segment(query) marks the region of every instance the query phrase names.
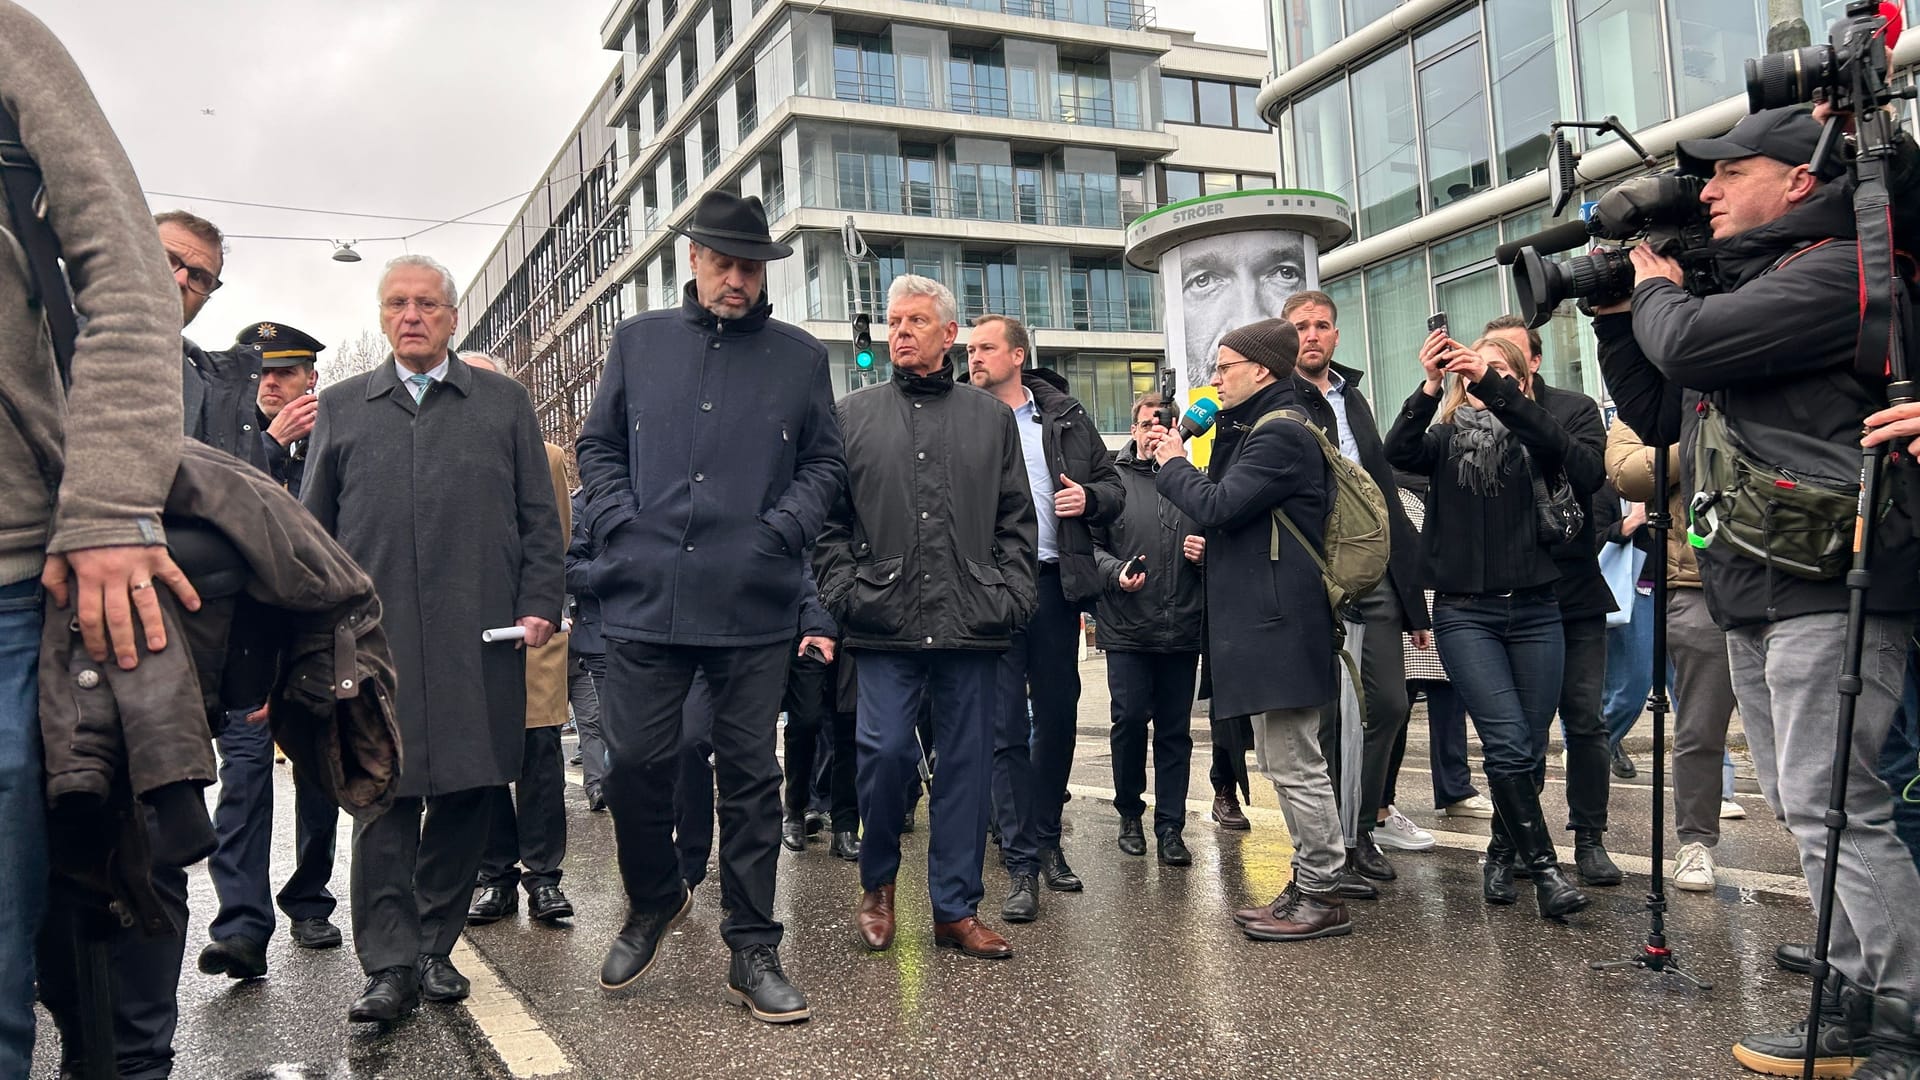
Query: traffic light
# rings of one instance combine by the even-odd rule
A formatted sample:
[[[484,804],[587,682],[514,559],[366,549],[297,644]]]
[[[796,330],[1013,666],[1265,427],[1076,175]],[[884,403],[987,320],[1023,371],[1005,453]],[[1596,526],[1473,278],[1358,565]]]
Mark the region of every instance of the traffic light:
[[[852,316],[852,327],[855,365],[859,371],[868,371],[874,367],[875,358],[870,330],[871,316],[863,313]]]

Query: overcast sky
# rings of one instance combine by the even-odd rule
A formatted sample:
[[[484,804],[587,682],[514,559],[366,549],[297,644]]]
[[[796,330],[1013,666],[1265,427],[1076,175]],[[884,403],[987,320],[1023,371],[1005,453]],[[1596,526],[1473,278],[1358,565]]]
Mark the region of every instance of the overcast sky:
[[[408,249],[446,262],[464,288],[619,58],[599,46],[598,29],[612,0],[22,0],[71,50],[124,144],[155,211],[183,207],[210,219],[230,235],[223,286],[186,333],[207,347],[223,347],[244,325],[263,320],[286,321],[334,346],[377,324],[374,295],[381,264]],[[1155,0],[1162,26],[1197,28],[1200,39],[1245,45],[1264,41],[1263,0]],[[328,243],[246,239],[250,235],[361,239],[359,264],[333,263]],[[495,226],[445,226],[403,243],[370,239],[402,235],[497,202],[470,219]],[[413,222],[250,207],[217,200],[422,218]]]

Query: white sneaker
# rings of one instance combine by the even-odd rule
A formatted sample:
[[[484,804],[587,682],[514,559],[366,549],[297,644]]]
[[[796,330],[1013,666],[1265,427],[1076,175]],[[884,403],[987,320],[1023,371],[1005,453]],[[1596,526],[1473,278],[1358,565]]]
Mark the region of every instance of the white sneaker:
[[[1715,888],[1716,867],[1710,851],[1705,845],[1697,842],[1682,846],[1677,853],[1672,878],[1674,887],[1685,891],[1710,892]]]
[[[1476,795],[1443,808],[1444,816],[1464,818],[1489,819],[1494,816],[1494,806],[1484,795]]]
[[[1748,814],[1742,805],[1736,801],[1728,799],[1722,799],[1719,817],[1724,820],[1744,819]]]
[[[1379,847],[1403,851],[1424,851],[1436,846],[1436,839],[1432,833],[1421,828],[1390,803],[1387,818],[1377,824],[1373,832],[1375,842]]]

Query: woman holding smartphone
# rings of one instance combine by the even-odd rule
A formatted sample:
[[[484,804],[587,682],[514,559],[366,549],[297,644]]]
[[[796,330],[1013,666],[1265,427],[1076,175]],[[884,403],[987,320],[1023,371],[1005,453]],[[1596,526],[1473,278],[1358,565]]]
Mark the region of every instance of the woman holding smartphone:
[[[1407,400],[1385,441],[1388,459],[1397,469],[1430,477],[1422,545],[1434,593],[1434,636],[1443,664],[1482,741],[1495,814],[1483,875],[1486,902],[1505,905],[1518,900],[1513,881],[1516,852],[1534,882],[1541,916],[1557,919],[1587,907],[1590,901],[1561,871],[1539,801],[1533,746],[1545,736],[1558,700],[1565,653],[1554,584],[1558,577],[1543,531],[1537,485],[1559,480],[1570,437],[1552,416],[1532,400],[1532,374],[1518,347],[1489,336],[1466,348],[1436,329],[1420,350],[1424,382]]]

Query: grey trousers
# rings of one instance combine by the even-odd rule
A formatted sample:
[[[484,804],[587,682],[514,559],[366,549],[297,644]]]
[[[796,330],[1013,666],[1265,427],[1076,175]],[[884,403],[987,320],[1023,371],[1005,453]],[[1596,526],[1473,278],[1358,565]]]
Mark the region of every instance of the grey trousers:
[[[1863,688],[1856,710],[1846,788],[1848,825],[1843,834],[1828,959],[1844,975],[1877,993],[1898,992],[1913,998],[1920,985],[1920,872],[1892,826],[1892,794],[1875,769],[1903,688],[1912,619],[1868,617],[1861,673]],[[1832,612],[1731,630],[1727,635],[1732,682],[1765,798],[1796,839],[1810,892],[1817,892],[1823,879],[1827,836],[1823,819],[1828,804],[1838,703],[1836,684],[1844,647],[1846,615]]]
[[[1728,726],[1735,703],[1725,633],[1716,626],[1709,615],[1703,591],[1696,588],[1671,589],[1668,604],[1668,652],[1674,671],[1673,781],[1675,830],[1679,843],[1715,846],[1720,838],[1722,771]]]
[[[1317,892],[1331,891],[1345,860],[1339,813],[1319,738],[1320,708],[1272,710],[1251,718],[1258,771],[1274,785],[1295,851],[1292,860],[1294,879],[1302,889]]]
[[[1364,725],[1370,720],[1374,701],[1370,693],[1370,678],[1365,665],[1369,638],[1380,638],[1386,631],[1374,627],[1371,618],[1366,623],[1347,621],[1343,650],[1361,672],[1362,685],[1355,686],[1345,658],[1337,663],[1338,697],[1318,709],[1317,738],[1335,796],[1344,848],[1356,847],[1365,789],[1367,736]],[[1399,648],[1398,630],[1393,631],[1394,647]]]
[[[583,786],[591,791],[601,787],[606,769],[606,750],[602,733],[600,693],[605,677],[605,654],[570,652],[568,694],[578,739],[578,747],[582,760]]]

